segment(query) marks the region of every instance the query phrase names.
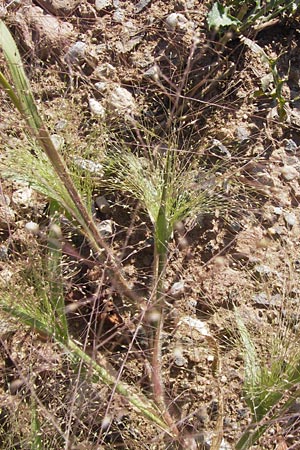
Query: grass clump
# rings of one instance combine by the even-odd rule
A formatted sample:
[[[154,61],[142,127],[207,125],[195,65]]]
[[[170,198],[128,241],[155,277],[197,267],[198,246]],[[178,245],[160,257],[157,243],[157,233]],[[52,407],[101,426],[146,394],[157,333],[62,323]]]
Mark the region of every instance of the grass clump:
[[[252,338],[241,317],[236,312],[236,318],[245,364],[245,375],[244,388],[245,398],[252,414],[252,422],[247,429],[242,435],[236,445],[236,450],[245,450],[256,444],[261,436],[277,421],[282,420],[289,409],[295,402],[300,393],[299,389],[300,375],[300,354],[295,344],[297,340],[291,330],[289,335],[284,334],[279,330],[278,335],[274,342],[267,360],[260,356],[259,351],[256,347]]]

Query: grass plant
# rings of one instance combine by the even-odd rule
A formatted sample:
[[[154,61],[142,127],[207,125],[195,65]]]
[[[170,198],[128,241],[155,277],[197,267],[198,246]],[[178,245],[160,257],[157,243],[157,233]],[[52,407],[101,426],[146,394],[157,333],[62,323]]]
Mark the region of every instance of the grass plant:
[[[151,358],[152,383],[154,398],[157,404],[164,413],[165,420],[175,432],[179,433],[169,413],[165,400],[164,384],[162,374],[162,335],[164,328],[164,320],[166,303],[164,288],[169,246],[176,224],[191,216],[195,217],[200,213],[211,211],[217,205],[217,198],[216,193],[202,189],[200,180],[198,188],[193,181],[195,174],[192,160],[186,162],[176,147],[171,143],[155,162],[149,148],[148,157],[136,155],[126,148],[109,150],[103,162],[105,175],[102,182],[107,189],[120,191],[138,200],[148,215],[153,227],[154,245],[153,284],[154,293],[151,297],[148,314],[151,328],[150,346]]]
[[[272,424],[284,416],[286,412],[300,394],[299,386],[300,378],[300,354],[298,348],[294,345],[297,341],[291,332],[291,336],[283,335],[280,329],[270,351],[270,356],[267,361],[259,355],[252,338],[241,317],[236,312],[236,319],[240,337],[241,347],[243,351],[245,366],[245,378],[244,387],[245,397],[252,413],[252,422],[247,429],[242,435],[236,445],[236,450],[247,450],[257,443],[259,439]]]
[[[7,93],[13,103],[26,121],[31,133],[43,150],[32,156],[26,149],[22,154],[14,155],[5,166],[7,171],[6,175],[31,183],[35,189],[58,202],[62,208],[72,217],[81,232],[87,236],[91,246],[102,259],[103,251],[106,255],[112,282],[120,293],[138,301],[137,297],[128,287],[122,275],[119,265],[112,252],[100,234],[90,214],[85,206],[64,162],[54,145],[36,107],[29,83],[25,74],[17,47],[5,24],[1,20],[0,25],[0,45],[3,50],[14,84],[13,88],[2,73],[0,73],[0,83]],[[13,301],[11,288],[2,294],[1,308],[35,330],[55,340],[72,354],[81,359],[92,367],[96,376],[105,384],[114,385],[116,381],[114,377],[82,351],[75,342],[70,339],[68,335],[67,324],[59,286],[56,279],[46,290],[45,285],[37,297],[29,293],[25,301],[17,304]],[[135,394],[133,389],[119,382],[116,386],[116,391],[123,395],[145,415],[164,429],[167,429],[164,421],[160,419],[158,411],[145,396]],[[53,273],[58,267],[56,259],[59,255],[60,245],[58,240],[58,248],[50,248],[50,261],[53,266],[48,268]],[[15,169],[15,174],[9,171],[9,167]]]
[[[75,367],[82,365],[92,373],[92,381],[104,383],[122,396],[144,417],[170,438],[175,448],[189,449],[191,444],[172,415],[165,391],[162,351],[166,316],[169,306],[166,296],[165,287],[171,242],[177,225],[185,220],[213,210],[224,201],[219,194],[222,188],[215,173],[202,170],[190,150],[176,144],[176,132],[185,126],[184,95],[198,43],[196,38],[189,55],[187,67],[183,73],[182,81],[172,95],[171,113],[166,127],[170,137],[164,145],[158,146],[154,153],[151,141],[164,140],[144,127],[140,133],[139,125],[130,118],[142,148],[127,145],[107,138],[106,148],[101,153],[102,176],[94,180],[91,173],[83,182],[80,170],[65,160],[53,143],[44,121],[39,113],[14,40],[4,23],[0,20],[0,46],[4,53],[12,83],[5,74],[0,71],[0,83],[27,124],[28,144],[12,148],[0,157],[0,173],[7,179],[25,182],[50,200],[50,218],[52,222],[48,236],[38,234],[46,244],[46,248],[20,282],[18,287],[9,283],[4,287],[0,301],[1,310],[20,321],[48,340],[55,342]],[[62,214],[72,222],[72,226],[88,240],[96,265],[103,268],[117,294],[124,299],[130,299],[136,310],[144,320],[143,325],[147,332],[151,394],[152,400],[140,389],[121,380],[124,363],[117,376],[109,370],[105,364],[91,356],[70,334],[65,304],[64,281],[62,270],[63,245],[66,241],[59,227]],[[236,317],[245,364],[245,397],[252,414],[252,422],[236,444],[236,450],[245,450],[256,444],[271,424],[285,413],[299,394],[300,372],[300,354],[288,348],[284,339],[279,340],[271,355],[271,361],[266,362],[259,354],[251,335],[238,313]],[[91,211],[93,183],[108,191],[135,199],[151,224],[154,247],[152,274],[152,284],[143,297],[129,287],[119,257],[98,230]],[[222,35],[226,29],[240,35],[252,27],[256,29],[282,14],[293,15],[298,8],[298,1],[271,1],[263,3],[259,0],[243,2],[237,1],[215,2],[207,18],[209,26]],[[285,118],[285,101],[282,91],[284,80],[279,77],[276,61],[270,59],[261,47],[249,38],[241,37],[242,42],[259,55],[270,71],[274,88],[269,94],[276,100],[280,119]],[[222,439],[223,416],[222,386],[218,378],[221,372],[220,355],[217,339],[209,335],[205,342],[213,348],[215,358],[213,370],[218,382],[219,410],[215,435],[211,443],[211,450],[220,449]],[[41,428],[34,399],[32,405],[32,449],[42,449]],[[221,41],[224,45],[230,37],[228,33]],[[183,115],[178,120],[179,128],[174,125],[177,115]]]

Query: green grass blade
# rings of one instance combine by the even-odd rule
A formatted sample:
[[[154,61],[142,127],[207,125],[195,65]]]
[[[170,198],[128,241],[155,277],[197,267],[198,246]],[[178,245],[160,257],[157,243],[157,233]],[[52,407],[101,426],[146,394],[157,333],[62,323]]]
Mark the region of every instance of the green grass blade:
[[[4,22],[0,19],[0,46],[3,50],[14,84],[14,88],[12,88],[1,72],[0,82],[9,95],[14,104],[26,120],[31,129],[36,133],[42,125],[42,121],[39,115],[30,86],[25,73],[20,55],[16,44]]]

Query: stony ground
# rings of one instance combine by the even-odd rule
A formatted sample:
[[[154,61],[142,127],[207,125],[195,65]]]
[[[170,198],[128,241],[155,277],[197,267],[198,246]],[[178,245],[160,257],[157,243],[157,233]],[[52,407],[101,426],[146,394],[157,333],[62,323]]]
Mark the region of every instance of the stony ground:
[[[271,69],[248,42],[234,38],[221,45],[215,32],[208,30],[206,20],[209,4],[197,0],[167,1],[151,0],[129,1],[25,0],[21,2],[1,1],[0,14],[16,38],[38,103],[55,141],[69,161],[90,173],[101,153],[109,134],[114,136],[114,144],[144,151],[145,142],[155,158],[170,143],[195,160],[195,182],[220,188],[210,214],[198,216],[179,226],[171,245],[166,283],[168,306],[163,351],[164,374],[168,406],[185,433],[193,437],[198,447],[208,449],[220,415],[224,418],[222,449],[232,449],[252,418],[243,396],[244,362],[236,321],[237,314],[248,328],[258,353],[268,367],[277,336],[285,336],[289,342],[297,342],[299,329],[300,135],[300,116],[299,23],[295,21],[276,21],[263,29],[250,32],[248,38],[259,45],[276,64],[280,78],[285,80],[282,87],[283,111],[278,111]],[[108,388],[82,381],[51,342],[3,317],[1,323],[2,360],[0,369],[2,374],[0,416],[2,448],[25,449],[33,448],[30,443],[33,400],[40,417],[44,449],[66,448],[63,440],[68,433],[69,449],[154,449],[175,448],[116,394],[111,402]],[[69,314],[69,326],[74,337],[94,351],[100,348],[112,370],[118,372],[127,354],[123,378],[148,392],[145,338],[142,327],[128,354],[128,347],[136,330],[137,313],[132,306],[111,295],[110,286],[106,284],[99,292],[104,274],[69,256],[65,257],[66,305],[83,304]],[[123,258],[124,271],[136,288],[147,293],[150,285],[153,254],[151,227],[137,203],[121,194],[95,190],[93,194],[96,218],[107,238]],[[0,279],[1,285],[29,267],[29,273],[37,262],[42,242],[29,238],[24,226],[30,220],[47,227],[47,201],[34,193],[30,187],[1,180],[0,215]],[[255,449],[300,449],[299,407],[272,425]],[[0,152],[24,141],[24,128],[1,91]],[[96,293],[102,309],[95,312],[85,299]],[[89,253],[86,244],[73,236],[73,243],[82,256]],[[208,328],[209,340],[199,328],[204,324]],[[103,415],[110,418],[109,424],[103,427]]]

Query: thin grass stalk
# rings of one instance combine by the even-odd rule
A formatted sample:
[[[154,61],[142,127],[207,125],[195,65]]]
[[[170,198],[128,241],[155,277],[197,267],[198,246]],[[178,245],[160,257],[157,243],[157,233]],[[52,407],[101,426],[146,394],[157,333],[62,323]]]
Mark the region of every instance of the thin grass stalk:
[[[160,418],[160,413],[154,403],[153,403],[142,394],[135,392],[134,388],[127,384],[120,382],[116,382],[116,378],[107,370],[88,355],[70,338],[61,335],[60,330],[56,330],[59,326],[57,321],[53,322],[53,318],[38,318],[38,312],[36,317],[33,312],[26,312],[25,308],[20,308],[20,305],[16,306],[9,306],[3,297],[0,306],[3,311],[20,320],[31,328],[45,337],[52,339],[70,356],[71,360],[75,361],[82,360],[87,367],[92,368],[96,380],[101,382],[109,386],[113,386],[115,391],[127,399],[130,404],[137,408],[140,413],[147,419],[156,424],[167,433],[170,434],[169,427],[165,420]]]
[[[65,349],[69,350],[83,361],[88,367],[92,367],[94,374],[105,384],[109,386],[115,386],[115,390],[124,397],[141,412],[143,416],[155,423],[166,432],[169,433],[169,426],[159,417],[159,413],[154,404],[144,397],[137,395],[129,385],[119,382],[115,384],[115,377],[110,374],[106,369],[101,366],[81,349],[74,341],[70,339]]]
[[[168,245],[171,233],[171,227],[168,218],[167,209],[168,193],[172,168],[172,155],[170,150],[168,150],[164,167],[163,182],[160,204],[155,229],[154,238],[155,236],[154,270],[155,308],[159,318],[153,322],[154,330],[153,328],[152,353],[152,387],[155,401],[161,410],[164,419],[168,424],[175,435],[179,436],[179,432],[175,423],[168,410],[165,400],[165,391],[162,370],[162,335],[164,327],[164,308],[165,297],[164,286],[165,276],[168,254]]]
[[[141,300],[128,286],[121,272],[119,263],[114,256],[110,248],[100,234],[96,225],[87,210],[62,158],[56,149],[38,111],[32,92],[30,84],[26,76],[18,49],[8,29],[2,20],[0,22],[0,47],[2,47],[11,75],[15,84],[15,90],[0,71],[0,83],[9,96],[15,106],[28,124],[30,132],[36,139],[43,149],[50,161],[57,175],[63,183],[67,190],[73,202],[73,208],[69,212],[77,221],[84,231],[92,247],[98,255],[105,254],[109,267],[108,273],[115,288],[121,295],[124,295],[139,304]]]

